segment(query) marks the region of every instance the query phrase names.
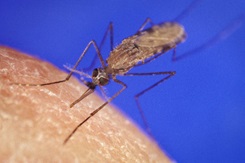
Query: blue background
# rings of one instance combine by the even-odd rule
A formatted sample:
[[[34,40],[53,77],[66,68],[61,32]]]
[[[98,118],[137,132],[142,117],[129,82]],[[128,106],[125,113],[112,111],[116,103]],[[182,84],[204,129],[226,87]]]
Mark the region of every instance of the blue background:
[[[245,48],[244,44],[245,36],[245,26],[242,26],[228,38],[211,47],[178,62],[171,62],[172,52],[167,53],[151,63],[135,69],[131,72],[167,71],[176,70],[177,74],[166,82],[141,97],[140,101],[153,134],[161,147],[173,158],[179,162],[245,162],[245,74]],[[157,23],[173,19],[190,4],[191,0],[169,1],[165,0],[133,1],[126,0],[120,1],[110,0],[102,1],[98,0],[92,1],[24,1],[0,1],[0,44],[9,46],[31,54],[54,64],[62,69],[64,64],[73,65],[87,44],[92,39],[100,41],[110,20],[114,22],[115,45],[119,44],[122,39],[135,33],[147,16]],[[177,56],[200,45],[220,31],[236,17],[245,11],[245,0],[205,0],[181,21],[188,34],[187,41],[177,47]],[[134,101],[133,96],[162,77],[118,77],[130,87],[112,102],[141,126],[142,122]],[[93,48],[85,57],[80,68],[86,67],[94,54]],[[109,41],[107,41],[102,51],[104,58],[108,57],[109,49]],[[112,95],[119,87],[112,83],[108,88],[108,95]]]

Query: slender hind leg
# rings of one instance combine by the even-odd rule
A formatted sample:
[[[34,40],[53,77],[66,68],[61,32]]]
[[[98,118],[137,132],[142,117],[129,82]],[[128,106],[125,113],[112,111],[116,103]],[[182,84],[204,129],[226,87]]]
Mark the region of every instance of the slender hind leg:
[[[174,54],[172,57],[172,61],[178,61],[184,59],[188,57],[204,50],[205,49],[209,48],[214,45],[218,43],[227,38],[233,33],[240,27],[241,27],[244,22],[245,18],[245,16],[242,14],[236,18],[222,30],[218,33],[205,42],[199,46],[184,53],[178,56],[175,55],[175,51]]]
[[[174,71],[170,71],[166,72],[157,72],[141,73],[128,73],[124,75],[127,76],[141,76],[158,75],[167,75],[167,76],[157,82],[140,92],[134,96],[137,106],[137,107],[139,111],[145,127],[149,135],[153,137],[149,127],[145,116],[142,108],[139,102],[139,97],[141,96],[152,89],[153,88],[157,86],[168,79],[176,74],[176,72]]]
[[[245,19],[245,15],[241,15],[235,19],[222,30],[214,36],[202,44],[197,47],[190,50],[177,56],[176,55],[176,48],[178,47],[173,48],[172,61],[175,62],[186,58],[190,56],[200,52],[218,43],[224,39],[225,39],[228,37],[240,27],[243,23]],[[146,64],[154,60],[162,55],[164,53],[160,53],[158,54],[157,54],[153,57],[143,63],[140,63],[135,66],[140,66],[144,64]]]
[[[195,8],[197,7],[195,6],[198,6],[202,0],[196,0],[192,1],[190,5],[183,10],[175,19],[172,20],[178,22],[180,21],[188,15],[189,15],[190,12]]]

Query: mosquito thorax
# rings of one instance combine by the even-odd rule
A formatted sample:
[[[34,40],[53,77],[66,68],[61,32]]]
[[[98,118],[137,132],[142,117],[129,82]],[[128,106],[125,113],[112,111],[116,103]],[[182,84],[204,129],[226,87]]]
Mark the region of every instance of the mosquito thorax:
[[[105,69],[101,68],[95,68],[93,71],[92,76],[92,80],[94,84],[103,86],[108,84],[109,82],[109,77],[107,73],[106,74]]]

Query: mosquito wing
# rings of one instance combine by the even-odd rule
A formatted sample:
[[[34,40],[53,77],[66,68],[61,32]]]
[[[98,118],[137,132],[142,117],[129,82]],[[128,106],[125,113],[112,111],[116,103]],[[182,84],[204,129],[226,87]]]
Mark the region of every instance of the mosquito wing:
[[[158,48],[161,49],[161,47],[165,47],[167,46],[172,48],[176,46],[178,44],[184,41],[186,37],[186,34],[183,26],[175,22],[168,22],[153,26],[141,32],[135,41],[135,45],[136,44],[141,47],[151,47],[158,49]]]
[[[113,69],[113,72],[119,74],[123,74],[127,72],[136,65],[140,62],[143,62],[152,57],[156,54],[163,53],[171,49],[176,47],[176,45],[184,41],[186,36],[184,29],[180,24],[173,22],[169,22],[156,25],[152,26],[152,27],[145,30],[123,40],[121,44],[116,47],[110,54],[107,60],[108,66],[109,69]]]

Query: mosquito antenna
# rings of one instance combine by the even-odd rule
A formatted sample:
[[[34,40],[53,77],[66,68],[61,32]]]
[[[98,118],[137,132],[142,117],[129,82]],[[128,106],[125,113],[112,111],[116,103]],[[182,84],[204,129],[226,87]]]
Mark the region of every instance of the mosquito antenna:
[[[193,2],[187,7],[174,19],[172,20],[178,22],[188,15],[189,15],[190,12],[200,4],[202,0],[193,0],[195,1],[191,1]]]
[[[65,65],[63,67],[71,72],[77,73],[78,74],[87,78],[90,78],[91,80],[92,77],[86,73],[82,72],[84,71],[75,70]]]
[[[245,18],[245,14],[241,14],[240,16],[235,19],[229,24],[221,31],[218,33],[213,37],[200,46],[193,49],[189,51],[188,51],[181,55],[176,57],[175,58],[173,54],[173,61],[175,61],[180,60],[189,56],[197,53],[218,43],[219,42],[227,38],[239,28],[242,26]]]

